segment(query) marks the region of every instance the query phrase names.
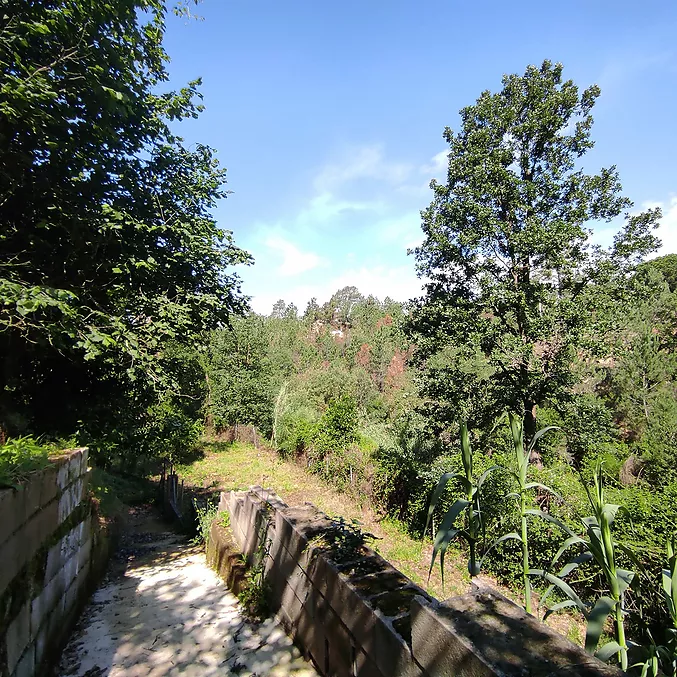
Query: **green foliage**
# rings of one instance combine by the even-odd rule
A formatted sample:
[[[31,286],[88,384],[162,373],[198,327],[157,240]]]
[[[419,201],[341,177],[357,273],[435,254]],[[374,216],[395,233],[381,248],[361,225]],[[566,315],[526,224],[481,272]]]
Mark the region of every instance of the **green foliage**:
[[[320,420],[318,427],[319,440],[318,445],[327,449],[336,448],[345,448],[350,444],[356,441],[358,436],[357,427],[357,406],[354,398],[350,395],[345,394],[337,399],[331,401]]]
[[[253,313],[245,318],[234,318],[230,329],[217,330],[211,337],[208,356],[207,375],[209,392],[207,407],[212,424],[216,430],[235,424],[253,424],[267,434],[272,433],[272,415],[274,380],[273,371],[268,354],[268,340],[262,319]]]
[[[611,529],[620,506],[606,503],[601,463],[594,470],[592,488],[585,487],[593,514],[582,519],[587,537],[582,537],[567,529],[568,536],[551,562],[551,568],[557,563],[562,555],[572,546],[582,546],[579,553],[560,570],[557,575],[541,570],[532,570],[533,575],[542,575],[551,585],[550,590],[557,588],[569,598],[552,606],[547,613],[567,607],[574,606],[584,613],[587,623],[585,646],[588,651],[595,652],[608,617],[612,614],[615,627],[616,639],[603,645],[596,653],[602,660],[607,660],[617,653],[623,670],[628,669],[628,644],[625,637],[624,608],[624,595],[635,577],[635,572],[618,567],[618,552],[625,552],[635,561],[634,553],[614,539]],[[594,604],[586,604],[564,580],[581,565],[592,560],[600,569],[609,594],[600,596]]]
[[[10,438],[4,444],[0,445],[0,487],[17,487],[27,479],[31,474],[44,468],[49,464],[49,456],[50,446],[44,445],[41,441],[29,436]]]
[[[669,619],[670,625],[666,630],[667,640],[663,657],[668,660],[665,668],[666,674],[677,675],[677,537],[673,534],[667,542],[667,566],[662,572],[661,577],[662,591]]]
[[[529,499],[530,493],[535,490],[555,495],[551,488],[541,483],[528,481],[529,462],[537,442],[550,431],[556,430],[552,425],[541,429],[535,434],[528,446],[525,446],[522,419],[511,412],[508,415],[512,437],[517,469],[511,473],[517,484],[517,491],[509,493],[507,497],[517,501],[520,524],[520,533],[514,531],[508,532],[498,537],[490,547],[489,551],[499,544],[511,540],[519,542],[522,550],[522,581],[525,598],[525,608],[528,613],[532,614],[532,592],[530,578],[530,540],[528,532],[528,518],[537,517],[551,523],[561,526],[560,522],[551,515],[539,509],[533,508]]]
[[[264,538],[259,544],[252,563],[247,572],[244,586],[238,594],[238,598],[242,606],[245,616],[252,621],[259,622],[270,616],[270,587],[265,578],[265,571],[266,561],[270,556],[270,550],[273,540]]]
[[[96,3],[58,1],[47,3],[5,3],[0,46],[0,111],[3,121],[0,149],[4,168],[0,182],[0,366],[0,429],[11,435],[31,433],[57,436],[78,431],[103,454],[117,447],[119,456],[136,448],[149,417],[166,422],[166,413],[149,410],[181,393],[181,384],[166,355],[172,343],[192,347],[203,330],[219,326],[246,306],[231,266],[250,261],[247,254],[235,246],[231,234],[218,228],[211,211],[224,195],[225,174],[209,148],[199,143],[188,148],[173,130],[176,122],[195,117],[202,110],[197,80],[176,91],[166,90],[168,57],[163,46],[166,7],[160,0],[108,0]]]
[[[324,552],[336,563],[351,562],[360,556],[368,541],[372,541],[376,538],[373,534],[362,531],[360,522],[354,519],[348,522],[343,516],[330,518],[331,526],[323,530],[322,535],[312,541],[312,545]]]
[[[576,162],[591,146],[592,108],[600,90],[595,85],[581,92],[573,82],[562,80],[562,66],[545,61],[540,68],[529,66],[523,75],[505,75],[500,93],[483,92],[475,104],[461,110],[461,129],[456,134],[448,127],[443,134],[450,147],[446,184],[433,182],[434,200],[422,214],[425,240],[415,251],[418,273],[427,279],[425,296],[414,305],[409,327],[417,343],[418,361],[422,368],[421,392],[431,403],[427,411],[443,430],[460,416],[486,429],[503,409],[524,416],[527,440],[534,435],[537,406],[550,402],[565,403],[572,394],[575,380],[571,365],[596,312],[595,294],[587,292],[592,279],[620,285],[642,256],[658,244],[651,232],[660,214],[657,210],[629,217],[609,252],[591,250],[585,222],[615,218],[631,205],[621,194],[616,168],[603,169],[598,175],[585,175]],[[469,369],[471,378],[461,376]]]
[[[210,536],[210,532],[212,524],[215,520],[222,520],[225,513],[219,511],[217,503],[208,501],[202,503],[197,499],[193,499],[193,507],[195,512],[197,532],[192,542],[196,545],[208,545]]]
[[[147,479],[126,474],[108,472],[94,465],[90,481],[90,487],[94,496],[98,501],[102,514],[112,518],[124,517],[125,511],[124,506],[132,506],[150,503],[157,498],[157,488],[155,484]]]
[[[438,554],[439,554],[442,580],[444,580],[444,559],[449,544],[458,537],[464,540],[469,550],[468,570],[471,577],[479,574],[478,547],[485,534],[485,519],[481,497],[482,486],[496,466],[489,467],[476,479],[473,467],[473,453],[470,442],[467,424],[462,422],[460,429],[461,458],[463,466],[463,473],[446,473],[440,478],[431,498],[424,533],[427,529],[448,482],[454,480],[461,484],[464,494],[464,498],[458,498],[445,513],[435,536],[430,568],[431,572]],[[464,527],[457,527],[455,523],[462,515],[464,519]]]

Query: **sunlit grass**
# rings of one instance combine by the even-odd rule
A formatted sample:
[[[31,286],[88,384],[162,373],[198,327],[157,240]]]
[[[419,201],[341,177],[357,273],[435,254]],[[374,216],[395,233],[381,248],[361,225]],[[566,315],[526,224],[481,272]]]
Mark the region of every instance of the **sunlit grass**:
[[[330,516],[342,516],[349,520],[358,520],[364,532],[372,533],[378,538],[371,545],[385,558],[415,582],[440,599],[468,591],[468,580],[462,556],[450,547],[443,591],[438,571],[434,571],[428,580],[431,544],[411,538],[402,522],[389,518],[382,519],[361,501],[331,487],[318,477],[310,474],[299,464],[284,460],[268,449],[257,449],[251,444],[236,442],[231,444],[223,443],[210,443],[206,445],[205,458],[178,468],[178,473],[187,484],[201,488],[225,491],[246,489],[257,484],[275,491],[288,505],[298,505],[309,501]]]

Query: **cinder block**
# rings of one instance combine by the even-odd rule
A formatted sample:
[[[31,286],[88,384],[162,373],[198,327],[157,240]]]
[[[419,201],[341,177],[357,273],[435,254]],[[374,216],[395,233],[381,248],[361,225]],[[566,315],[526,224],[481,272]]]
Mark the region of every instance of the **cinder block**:
[[[326,522],[322,515],[318,518],[318,511],[310,506],[301,508],[289,508],[275,512],[275,526],[277,537],[293,559],[300,563],[302,554],[309,546],[309,539],[321,532],[326,526]]]
[[[84,483],[82,478],[80,478],[65,488],[58,501],[58,518],[60,524],[67,519],[67,518],[80,503],[82,499],[84,490]]]
[[[74,450],[71,454],[67,462],[69,483],[72,483],[80,477],[82,473],[82,450]]]
[[[327,645],[327,641],[325,636],[323,623],[317,617],[317,613],[312,613],[316,608],[314,605],[310,604],[303,607],[296,624],[296,628],[295,639],[305,656],[310,658],[318,668],[319,674],[326,674],[328,656]]]
[[[58,468],[53,465],[51,465],[42,472],[42,477],[40,499],[41,506],[44,506],[56,498],[58,491],[57,480]]]
[[[282,501],[273,490],[263,488],[257,485],[250,488],[250,492],[254,493],[257,497],[270,505],[273,510],[283,509],[288,507],[287,504]]]
[[[0,596],[2,594],[21,568],[20,553],[19,554],[20,542],[19,534],[14,534],[0,546],[0,561],[2,564],[0,567]]]
[[[355,638],[356,642],[384,675],[397,675],[402,677],[420,675],[420,670],[415,665],[408,645],[394,628],[390,620],[374,607],[374,603],[363,596],[363,592],[359,590],[344,576],[338,572],[335,565],[321,555],[313,559],[313,565],[309,570],[309,575],[314,584],[326,597],[328,603],[342,623]],[[400,573],[391,568],[388,572]],[[372,583],[378,584],[378,576]]]
[[[30,606],[25,604],[14,619],[10,623],[7,629],[5,641],[6,645],[7,664],[10,674],[14,671],[26,649],[30,643]]]
[[[45,657],[49,645],[48,627],[44,627],[37,635],[34,640],[35,654],[35,665],[38,669]]]
[[[78,554],[78,566],[81,570],[91,558],[91,553],[93,541],[91,537],[86,542],[81,545]]]
[[[326,640],[325,649],[328,653],[326,664],[328,668],[327,675],[331,677],[343,677],[354,674],[356,651],[355,640],[331,608],[327,606],[323,613],[324,623],[324,631]]]
[[[355,677],[388,677],[380,671],[376,665],[367,655],[364,651],[358,649],[355,654],[354,667],[354,673]]]
[[[81,449],[81,474],[85,474],[89,469],[89,448],[85,447]]]
[[[72,584],[78,574],[79,568],[78,556],[76,552],[64,565],[63,569],[64,575],[64,581],[66,589],[68,590]]]
[[[298,598],[291,587],[287,586],[283,591],[278,605],[276,605],[279,611],[283,613],[291,626],[294,627],[298,624],[305,601]]]
[[[447,600],[441,604],[433,604],[421,598],[416,598],[412,607],[412,645],[415,658],[428,674],[443,677],[494,677],[508,675],[528,675],[536,677],[565,673],[576,677],[619,677],[619,671],[601,662],[497,593],[482,592],[464,595]]]
[[[75,607],[78,602],[82,597],[86,588],[86,581],[89,571],[89,562],[87,562],[83,568],[78,571],[70,586],[67,590],[65,595],[64,604],[66,614],[70,613]]]
[[[56,481],[58,493],[63,491],[69,485],[69,472],[68,457],[63,457],[56,460],[55,464],[57,472],[56,477]]]
[[[229,492],[220,492],[218,511],[221,512],[230,512],[229,497]]]
[[[0,561],[2,565],[0,569],[0,593],[6,589],[7,585],[11,582],[21,569],[35,554],[49,536],[53,533],[57,526],[57,502],[52,502],[34,515],[21,529],[13,534],[0,548]]]
[[[0,520],[0,545],[4,543],[23,523],[23,516],[24,512],[22,504],[23,500],[23,491],[11,489],[0,489],[0,515],[3,517]]]
[[[58,608],[60,602],[66,589],[65,580],[65,573],[62,568],[47,584],[39,595],[31,601],[31,634],[34,638],[46,623],[52,614],[63,615],[63,609]]]
[[[51,581],[62,568],[65,561],[62,554],[62,539],[49,549],[47,555],[45,574],[45,582]]]
[[[41,505],[42,473],[38,473],[30,477],[30,479],[22,485],[21,489],[23,494],[23,513],[24,511],[23,521],[26,522],[40,509]]]

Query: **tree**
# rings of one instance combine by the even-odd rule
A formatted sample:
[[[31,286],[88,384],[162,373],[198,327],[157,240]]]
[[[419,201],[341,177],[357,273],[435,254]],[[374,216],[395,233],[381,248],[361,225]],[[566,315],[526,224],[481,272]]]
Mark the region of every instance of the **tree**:
[[[522,415],[527,439],[533,436],[538,405],[547,400],[562,401],[570,395],[573,382],[571,363],[585,327],[590,321],[594,298],[586,292],[597,278],[620,280],[658,243],[651,232],[661,214],[658,209],[626,217],[625,225],[608,251],[592,248],[588,240],[591,221],[608,221],[632,207],[623,195],[615,167],[601,169],[598,174],[586,175],[576,162],[591,148],[592,108],[600,92],[596,85],[581,92],[572,81],[562,81],[562,66],[545,61],[540,68],[529,66],[524,75],[505,75],[500,93],[483,92],[475,104],[461,110],[461,130],[455,133],[448,127],[443,134],[450,147],[447,182],[432,182],[433,202],[421,215],[425,241],[414,251],[419,276],[426,279],[425,295],[414,304],[410,326],[418,341],[418,360],[425,368],[421,388],[442,428],[451,420],[470,417],[471,424],[486,423],[506,408]]]
[[[276,387],[273,368],[268,355],[268,338],[263,318],[252,313],[246,317],[234,319],[231,328],[214,332],[210,345],[209,363],[207,369],[210,386],[210,409],[214,425],[218,429],[237,424],[254,424],[266,434],[271,433],[273,400]]]
[[[199,114],[198,80],[177,91],[160,91],[168,78],[163,40],[166,10],[162,0],[53,0],[30,2],[4,2],[0,30],[0,372],[0,427],[10,433],[71,434],[79,420],[86,429],[95,409],[114,419],[118,410],[133,408],[128,418],[132,422],[157,394],[181,388],[162,356],[169,343],[190,344],[204,330],[221,325],[246,308],[238,277],[230,272],[231,265],[250,261],[248,255],[234,245],[231,233],[218,229],[210,211],[224,194],[225,173],[207,146],[186,147],[168,124]]]
[[[353,313],[358,304],[363,300],[363,297],[357,288],[353,286],[347,286],[334,293],[328,303],[324,306],[328,311],[329,319],[345,326],[350,325]]]

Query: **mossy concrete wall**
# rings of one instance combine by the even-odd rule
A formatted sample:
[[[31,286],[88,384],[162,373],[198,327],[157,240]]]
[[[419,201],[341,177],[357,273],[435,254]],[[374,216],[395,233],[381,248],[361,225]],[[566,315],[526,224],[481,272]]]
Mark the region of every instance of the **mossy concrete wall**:
[[[104,564],[106,557],[102,553],[105,535],[98,529],[88,491],[89,474],[87,448],[66,451],[42,471],[34,474],[18,488],[0,490],[0,677],[30,677],[47,673],[47,666],[61,647],[88,591],[92,573]]]
[[[225,529],[212,527],[209,559],[227,577],[232,577],[238,549],[250,564],[264,557],[271,605],[306,656],[311,658],[320,673],[329,677],[469,677],[562,675],[588,677],[618,675],[616,670],[603,664],[492,590],[477,591],[439,603],[376,553],[363,545],[348,547],[335,537],[337,525],[311,505],[290,508],[273,493],[254,486],[249,492],[222,493],[220,509],[229,511],[232,540]]]

